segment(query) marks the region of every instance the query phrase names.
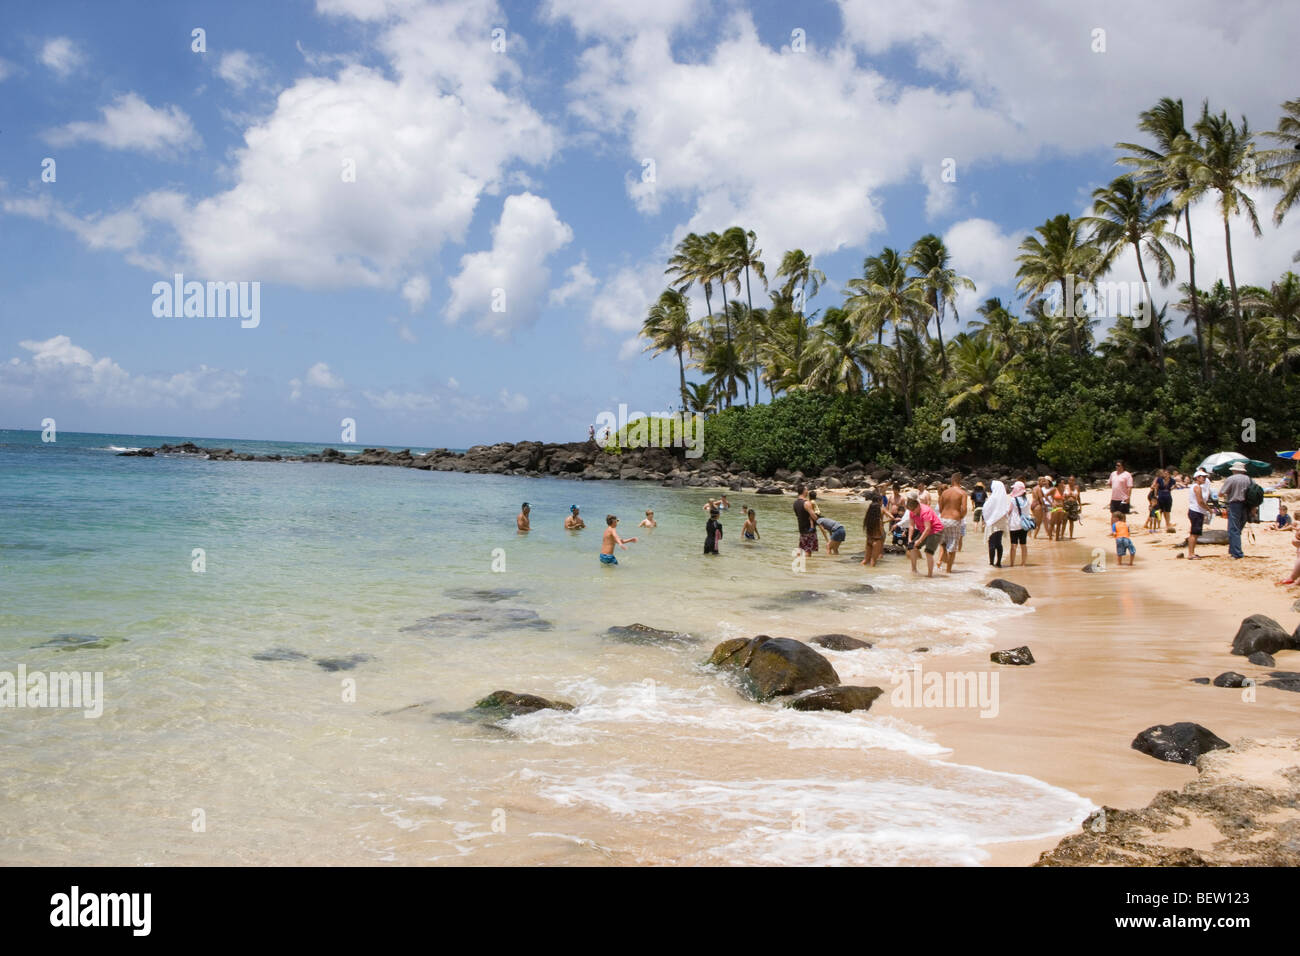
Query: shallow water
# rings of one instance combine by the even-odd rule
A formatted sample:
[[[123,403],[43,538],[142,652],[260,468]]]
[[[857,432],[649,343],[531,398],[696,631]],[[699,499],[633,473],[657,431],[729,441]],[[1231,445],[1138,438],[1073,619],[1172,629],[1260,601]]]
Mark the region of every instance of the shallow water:
[[[111,449],[158,444],[157,438],[64,435],[48,446],[31,432],[3,432],[0,446],[0,669],[102,671],[106,700],[98,720],[70,710],[0,709],[0,861],[11,863],[421,863],[978,864],[991,844],[1071,831],[1091,806],[1083,798],[1027,777],[949,763],[943,741],[896,716],[801,712],[748,701],[702,662],[718,640],[761,633],[802,638],[834,630],[867,638],[873,650],[827,654],[845,683],[888,684],[920,661],[985,670],[996,623],[1029,611],[977,586],[975,560],[951,579],[913,580],[902,557],[869,571],[847,557],[861,544],[861,505],[828,502],[822,508],[851,529],[840,560],[819,551],[801,574],[792,569],[793,525],[789,499],[731,495],[758,512],[762,542],[741,544],[739,511],[728,512],[721,556],[702,555],[705,493],[636,483],[571,481],[302,464],[118,458]],[[435,718],[436,711],[460,711],[496,688],[556,697],[578,705],[573,712],[544,711],[488,727]],[[609,569],[596,561],[603,516],[612,510],[639,540]],[[634,622],[691,634],[696,643],[640,644],[611,640],[605,629]],[[116,640],[102,647],[36,647],[62,633]],[[532,503],[534,532],[517,536],[513,518],[524,499]],[[590,528],[566,533],[561,524],[571,502],[580,505]],[[652,533],[634,528],[648,506],[660,521]],[[203,548],[206,570],[192,571],[195,548]],[[340,659],[353,665],[330,671],[317,662]]]

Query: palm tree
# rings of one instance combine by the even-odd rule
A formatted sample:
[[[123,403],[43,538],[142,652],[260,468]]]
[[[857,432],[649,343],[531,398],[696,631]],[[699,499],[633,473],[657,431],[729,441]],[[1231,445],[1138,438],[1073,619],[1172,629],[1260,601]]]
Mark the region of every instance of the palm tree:
[[[1096,189],[1093,193],[1094,215],[1084,217],[1080,220],[1092,228],[1091,241],[1098,247],[1099,259],[1095,273],[1101,275],[1107,272],[1121,251],[1131,246],[1137,261],[1142,282],[1145,318],[1152,319],[1155,306],[1151,301],[1143,254],[1157,266],[1157,277],[1163,287],[1173,280],[1174,264],[1165,242],[1180,247],[1184,245],[1181,239],[1167,229],[1169,219],[1175,215],[1172,202],[1157,202],[1159,196],[1152,193],[1131,175],[1117,177],[1109,186]],[[1164,350],[1158,322],[1151,321],[1157,365],[1163,366]]]
[[[999,403],[995,390],[998,385],[1010,379],[1009,371],[1018,363],[1018,355],[1007,361],[1003,359],[995,342],[984,334],[968,335],[962,332],[952,342],[953,364],[952,395],[945,408],[950,411],[957,411],[973,403],[985,410],[998,410]]]
[[[1151,135],[1156,142],[1156,149],[1130,143],[1116,143],[1116,149],[1128,149],[1133,155],[1118,158],[1117,164],[1137,167],[1136,177],[1157,192],[1170,192],[1177,208],[1177,198],[1191,189],[1191,182],[1185,166],[1179,159],[1184,140],[1191,146],[1191,137],[1185,126],[1183,101],[1164,97],[1154,107],[1139,114],[1138,128]],[[1208,381],[1210,377],[1207,352],[1204,346],[1195,273],[1195,257],[1190,216],[1190,203],[1181,208],[1187,231],[1186,248],[1188,256],[1191,319],[1194,326],[1202,379]]]
[[[1017,353],[1022,341],[1023,331],[1018,320],[1003,305],[1000,297],[990,297],[976,310],[982,318],[971,320],[968,324],[975,333],[988,339],[994,346],[999,361],[1007,362]]]
[[[712,387],[715,398],[723,401],[730,408],[738,394],[737,381],[743,382],[748,388],[748,380],[745,368],[734,343],[715,338],[710,344],[698,366],[704,372],[710,376],[709,382]]]
[[[799,287],[800,293],[797,304],[799,311],[806,311],[806,304],[809,298],[814,297],[826,280],[825,273],[813,267],[813,259],[800,249],[786,251],[776,274],[777,279],[785,278],[786,282],[782,287],[783,291],[792,297],[795,287]],[[810,284],[812,291],[807,291]]]
[[[756,234],[752,231],[746,231],[739,227],[732,227],[723,234],[722,240],[733,268],[744,271],[748,314],[752,316],[753,311],[749,272],[753,271],[767,288],[766,270],[761,258],[762,252],[757,246]],[[757,391],[758,367],[756,341],[752,340],[751,354],[753,371],[755,382],[755,402],[758,398]]]
[[[689,412],[707,415],[717,411],[713,396],[712,386],[707,383],[688,382],[686,388],[687,402],[685,407]]]
[[[769,387],[774,395],[778,391],[786,392],[804,387],[811,375],[813,354],[811,346],[812,333],[804,314],[794,309],[790,296],[785,291],[775,290],[768,293],[773,303],[767,314],[767,334],[760,348]]]
[[[951,305],[954,317],[960,319],[954,302],[959,289],[975,290],[975,284],[969,277],[960,275],[948,266],[950,255],[942,239],[935,234],[927,234],[915,242],[908,254],[908,264],[919,273],[918,280],[925,288],[927,299],[935,319],[941,360],[945,377],[948,373],[947,357],[943,342],[942,323],[947,306]]]
[[[863,366],[867,360],[866,352],[857,336],[855,327],[843,309],[833,308],[827,310],[821,322],[813,327],[812,358],[813,366],[808,376],[808,385],[823,391],[862,391],[864,387]]]
[[[684,355],[693,351],[698,342],[689,314],[689,301],[682,292],[672,289],[666,289],[651,307],[643,324],[640,335],[650,340],[644,349],[657,355],[674,350],[679,361],[680,390],[683,408],[687,406],[687,396]]]
[[[913,380],[908,377],[911,367],[904,350],[910,345],[920,346],[919,336],[906,337],[902,334],[904,319],[915,325],[918,316],[928,316],[931,311],[923,286],[908,275],[906,261],[895,248],[885,248],[879,256],[868,257],[864,262],[864,278],[850,280],[846,286],[848,292],[845,307],[861,341],[868,341],[872,332],[877,334],[877,346],[882,342],[884,325],[893,325],[897,359],[894,368],[905,403],[905,422],[910,424],[912,417],[912,402]]]
[[[684,292],[692,285],[697,284],[701,286],[705,296],[707,313],[712,317],[711,298],[712,293],[711,254],[707,241],[696,233],[690,233],[679,242],[664,274],[675,277],[674,285],[678,291]]]
[[[1073,316],[1074,304],[1070,286],[1077,277],[1089,278],[1093,276],[1098,257],[1097,251],[1082,235],[1080,222],[1064,213],[1047,220],[1036,229],[1037,236],[1031,235],[1022,242],[1017,260],[1021,264],[1017,272],[1019,290],[1039,297],[1053,284],[1059,284],[1063,308],[1062,315],[1066,316],[1073,355],[1082,355],[1078,316]]]
[[[1239,368],[1246,369],[1246,354],[1243,324],[1232,250],[1230,216],[1245,208],[1255,236],[1262,235],[1253,201],[1244,188],[1260,185],[1278,185],[1277,181],[1268,176],[1260,176],[1254,149],[1253,136],[1243,115],[1239,126],[1230,120],[1225,112],[1210,114],[1207,101],[1203,105],[1201,117],[1194,126],[1199,141],[1195,143],[1185,138],[1180,140],[1179,161],[1184,167],[1191,186],[1175,199],[1175,204],[1184,206],[1212,190],[1218,193],[1218,203],[1224,226],[1229,282],[1232,297],[1235,340]]]
[[[1280,226],[1286,212],[1300,203],[1300,98],[1286,101],[1282,105],[1283,114],[1279,121],[1277,130],[1266,132],[1265,136],[1281,145],[1276,149],[1261,154],[1267,163],[1267,173],[1280,181],[1283,193],[1274,209],[1274,223]],[[1296,261],[1300,261],[1299,252]]]
[[[1258,349],[1265,358],[1260,364],[1270,372],[1280,367],[1284,381],[1288,376],[1291,359],[1300,354],[1300,340],[1292,340],[1291,327],[1300,324],[1300,277],[1289,270],[1279,281],[1272,283],[1269,290],[1252,290],[1242,298],[1244,302],[1257,316],[1258,327],[1251,337],[1251,346]]]

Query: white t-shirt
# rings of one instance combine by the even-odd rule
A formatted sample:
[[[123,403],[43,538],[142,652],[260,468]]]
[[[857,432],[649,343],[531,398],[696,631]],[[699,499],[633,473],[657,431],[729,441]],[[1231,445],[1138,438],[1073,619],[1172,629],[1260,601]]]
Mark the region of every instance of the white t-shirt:
[[[1208,507],[1202,507],[1197,503],[1196,494],[1197,485],[1193,484],[1188,490],[1188,507],[1191,512],[1209,515],[1211,512]],[[1206,499],[1208,506],[1209,491],[1210,493],[1209,483],[1207,482],[1201,486],[1202,490],[1202,497]]]
[[[1126,471],[1122,474],[1113,471],[1108,481],[1112,491],[1111,500],[1128,502],[1133,486],[1133,477],[1131,472]]]

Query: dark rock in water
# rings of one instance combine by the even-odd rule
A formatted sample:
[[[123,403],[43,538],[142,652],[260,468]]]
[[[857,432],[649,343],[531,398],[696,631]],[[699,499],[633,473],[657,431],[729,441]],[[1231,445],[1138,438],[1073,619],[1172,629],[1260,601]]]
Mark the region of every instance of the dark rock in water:
[[[756,700],[765,701],[777,696],[789,695],[816,688],[840,685],[840,679],[829,662],[806,644],[796,640],[760,635],[750,640],[736,639],[718,644],[710,658],[710,664],[735,670],[740,675],[744,692]]]
[[[810,692],[786,701],[786,707],[802,711],[830,710],[848,713],[857,710],[868,710],[876,698],[882,696],[885,691],[878,687],[848,686],[843,685]]]
[[[1273,619],[1262,614],[1254,614],[1244,619],[1233,640],[1231,654],[1245,656],[1261,651],[1271,655],[1280,650],[1300,649],[1300,642],[1295,635],[1289,634]]]
[[[1208,685],[1211,683],[1211,679],[1207,677],[1192,678],[1190,682],[1204,685]]]
[[[848,635],[835,633],[818,635],[808,639],[808,643],[817,645],[835,651],[849,651],[863,649],[870,649],[873,645],[867,642]]]
[[[876,589],[872,585],[864,583],[860,583],[838,589],[846,593],[853,594],[862,594],[875,593]]]
[[[1217,687],[1238,688],[1244,686],[1249,679],[1243,675],[1236,672],[1224,672],[1216,677],[1213,681],[1213,685]]]
[[[155,453],[152,449],[141,449],[119,452],[116,456],[123,457],[154,457]]]
[[[508,691],[497,691],[477,701],[473,707],[463,711],[436,714],[441,718],[467,722],[492,724],[513,717],[548,709],[560,711],[572,711],[575,705],[561,701],[553,701],[539,696],[527,694],[518,694]]]
[[[351,670],[355,668],[357,664],[373,660],[373,656],[365,654],[353,654],[345,657],[326,658],[316,659],[315,663],[327,671]]]
[[[1229,748],[1229,744],[1201,725],[1191,722],[1180,722],[1172,725],[1155,725],[1139,733],[1131,743],[1131,748],[1161,760],[1194,765],[1200,755],[1214,750]]]
[[[1028,646],[1021,646],[1013,649],[993,652],[990,656],[991,662],[999,664],[1024,666],[1036,663]]]
[[[1275,659],[1269,654],[1262,651],[1257,651],[1248,656],[1248,661],[1253,664],[1264,667],[1270,667],[1275,666]]]
[[[551,630],[552,622],[541,618],[535,611],[524,608],[512,608],[492,606],[475,610],[445,612],[418,620],[413,624],[399,629],[404,632],[433,632],[461,626],[472,630],[487,631],[527,628],[541,630]]]
[[[44,648],[48,647],[66,651],[72,651],[82,649],[101,649],[123,643],[127,640],[119,637],[105,637],[87,634],[64,633],[55,635],[48,640],[34,646],[34,648]]]
[[[928,653],[931,649],[927,646],[922,646],[913,649],[913,653]],[[1032,663],[1032,660],[1028,662],[1028,663]]]
[[[1198,537],[1197,541],[1198,547],[1204,545],[1228,545],[1228,539],[1227,531],[1222,529],[1217,529],[1213,530],[1208,530]],[[1175,548],[1180,549],[1187,547],[1188,543],[1186,535],[1185,537],[1173,545]]]
[[[759,495],[780,495],[783,493],[780,487],[773,485],[766,485],[756,489],[755,493]]]
[[[802,589],[785,592],[777,596],[777,600],[787,603],[807,603],[817,601],[827,597],[827,593],[822,591],[810,589]]]
[[[455,600],[477,602],[496,603],[522,594],[524,590],[515,588],[478,588],[463,587],[451,589],[446,592],[447,596]]]
[[[1000,578],[996,578],[988,582],[984,587],[1002,591],[1008,595],[1014,604],[1022,605],[1029,599],[1030,595],[1026,588],[1021,585]]]
[[[685,632],[677,632],[658,629],[637,623],[625,626],[613,626],[607,629],[606,636],[621,642],[637,644],[684,644],[697,643],[698,639]]]
[[[1105,570],[1104,565],[1099,565],[1090,563],[1083,566],[1081,569],[1084,573],[1099,573]]]
[[[273,649],[252,655],[254,660],[263,661],[287,661],[306,660],[309,655],[295,650],[284,648],[273,648]]]
[[[1271,679],[1263,682],[1262,686],[1293,692],[1300,692],[1300,673],[1279,671],[1271,674]]]

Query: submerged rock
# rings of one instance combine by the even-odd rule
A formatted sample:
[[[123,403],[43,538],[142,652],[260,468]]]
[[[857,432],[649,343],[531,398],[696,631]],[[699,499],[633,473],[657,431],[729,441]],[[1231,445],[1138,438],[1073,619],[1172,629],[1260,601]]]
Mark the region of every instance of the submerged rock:
[[[446,595],[454,600],[478,602],[495,603],[515,597],[523,593],[523,589],[513,588],[482,588],[460,587],[447,590]]]
[[[1248,656],[1247,661],[1258,666],[1267,667],[1275,666],[1275,659],[1269,654],[1263,651],[1256,651]]]
[[[254,660],[263,661],[287,661],[306,660],[309,655],[295,650],[284,648],[273,648],[273,649],[252,655]]]
[[[1154,725],[1139,733],[1130,744],[1131,748],[1161,760],[1194,765],[1200,756],[1213,750],[1229,748],[1229,744],[1201,725],[1191,722],[1179,722],[1172,725]]]
[[[126,638],[116,637],[105,637],[88,634],[64,633],[55,635],[46,641],[34,646],[34,648],[54,648],[65,651],[72,651],[82,649],[98,649],[105,648],[126,642]]]
[[[1262,614],[1253,614],[1243,620],[1233,640],[1231,654],[1245,656],[1261,651],[1270,655],[1280,650],[1300,649],[1300,642],[1295,634],[1288,634],[1274,619]]]
[[[1275,671],[1270,674],[1271,679],[1263,682],[1262,686],[1293,692],[1300,692],[1300,672],[1288,671]]]
[[[1030,595],[1026,588],[1021,585],[997,577],[985,584],[986,588],[999,590],[1007,594],[1014,604],[1022,605],[1029,599]]]
[[[575,705],[562,701],[555,701],[535,695],[500,690],[492,693],[476,702],[472,707],[463,711],[439,713],[435,715],[440,718],[475,723],[494,724],[509,718],[534,713],[541,710],[573,711]]]
[[[1090,563],[1083,566],[1081,569],[1084,573],[1101,573],[1106,570],[1104,565]]]
[[[641,644],[686,644],[697,643],[698,639],[687,633],[659,629],[636,623],[625,626],[612,626],[605,632],[607,637],[624,643]]]
[[[873,686],[866,687],[841,685],[800,695],[786,702],[785,707],[802,711],[832,710],[846,713],[858,710],[868,710],[876,698],[882,696],[884,692],[882,688]]]
[[[868,642],[843,634],[834,633],[818,635],[808,639],[808,643],[817,645],[835,651],[848,651],[864,649],[870,649],[873,645]]]
[[[760,635],[750,640],[736,639],[722,643],[715,648],[708,663],[736,671],[741,679],[743,692],[754,699],[761,701],[823,687],[840,685],[840,680],[830,662],[806,644],[796,640]]]
[[[1021,646],[1013,649],[997,651],[990,654],[990,660],[994,663],[1008,665],[1024,666],[1035,664],[1035,659],[1027,646]]]
[[[342,670],[350,670],[355,668],[357,664],[366,662],[374,659],[371,655],[363,654],[353,654],[345,657],[323,658],[317,659],[313,662],[325,670],[332,672]]]
[[[417,620],[414,624],[401,628],[402,632],[431,632],[440,631],[460,625],[472,630],[489,631],[525,628],[550,631],[553,623],[540,617],[536,612],[529,609],[491,606],[476,610],[446,612]]]

